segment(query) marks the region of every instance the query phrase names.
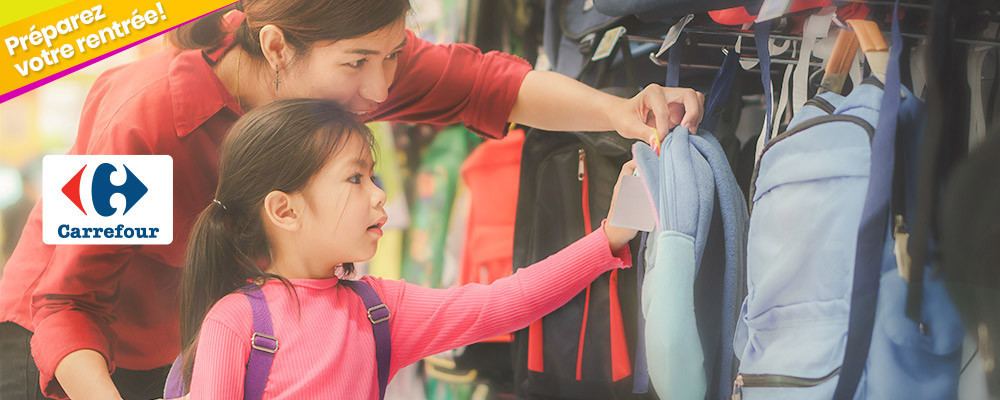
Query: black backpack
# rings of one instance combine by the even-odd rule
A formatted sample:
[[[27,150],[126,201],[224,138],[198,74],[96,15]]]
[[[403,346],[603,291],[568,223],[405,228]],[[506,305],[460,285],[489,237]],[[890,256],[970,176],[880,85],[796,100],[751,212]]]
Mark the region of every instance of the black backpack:
[[[605,273],[567,304],[529,327],[516,333],[513,345],[516,394],[521,398],[621,399],[649,397],[632,395],[631,369],[635,358],[637,305],[635,269],[624,269]],[[513,264],[515,269],[526,267],[555,253],[600,227],[608,212],[615,183],[622,165],[631,158],[631,145],[636,141],[623,138],[616,132],[552,132],[533,129],[527,132],[523,151],[515,230]],[[634,92],[626,90],[606,90],[620,96],[632,96]],[[636,260],[638,247],[634,240],[631,249]]]

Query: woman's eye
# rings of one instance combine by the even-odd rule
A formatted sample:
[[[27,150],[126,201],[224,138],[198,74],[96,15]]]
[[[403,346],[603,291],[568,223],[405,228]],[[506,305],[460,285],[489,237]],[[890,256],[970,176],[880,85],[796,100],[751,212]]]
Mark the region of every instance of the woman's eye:
[[[385,58],[388,60],[392,60],[396,59],[401,52],[401,50],[392,53],[388,56]]]
[[[360,68],[366,64],[368,60],[363,58],[350,63],[344,64],[352,68],[356,68],[356,69]]]
[[[347,179],[349,182],[353,184],[360,184],[362,179],[362,175],[360,174],[356,174]]]

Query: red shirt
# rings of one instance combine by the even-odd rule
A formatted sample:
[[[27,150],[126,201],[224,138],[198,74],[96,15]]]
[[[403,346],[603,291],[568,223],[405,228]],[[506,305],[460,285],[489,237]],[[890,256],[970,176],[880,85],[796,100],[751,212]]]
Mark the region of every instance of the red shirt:
[[[53,376],[58,362],[71,352],[90,348],[104,354],[110,371],[116,366],[138,371],[169,365],[180,351],[179,324],[179,280],[189,233],[197,214],[210,204],[218,181],[219,149],[226,132],[243,111],[212,70],[212,66],[232,45],[231,41],[215,52],[164,50],[138,61],[107,71],[95,82],[86,100],[75,144],[68,154],[160,154],[174,157],[174,239],[171,245],[116,246],[112,245],[47,245],[42,242],[41,201],[35,206],[0,282],[0,321],[12,321],[34,332],[31,350],[40,371],[42,389],[48,396],[66,397]],[[408,42],[399,56],[399,64],[387,99],[370,118],[377,120],[447,124],[463,121],[472,131],[495,138],[505,135],[507,122],[521,83],[531,66],[519,58],[496,52],[483,54],[471,45],[432,45],[407,31]]]

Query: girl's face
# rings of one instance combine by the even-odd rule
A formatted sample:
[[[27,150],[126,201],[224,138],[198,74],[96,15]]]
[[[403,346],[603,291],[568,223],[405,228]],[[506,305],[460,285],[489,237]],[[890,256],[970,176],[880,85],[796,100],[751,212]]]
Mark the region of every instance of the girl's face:
[[[306,205],[303,214],[300,239],[309,243],[301,243],[301,250],[310,254],[303,254],[310,264],[332,265],[368,260],[374,256],[378,240],[383,234],[381,228],[388,219],[383,208],[386,198],[385,192],[374,184],[373,177],[373,165],[372,155],[360,135],[352,134],[345,145],[339,149],[309,182],[302,193]]]
[[[309,52],[302,56],[289,67],[287,78],[282,77],[282,87],[278,94],[283,97],[320,98],[336,101],[349,111],[361,117],[372,111],[388,97],[388,88],[392,84],[397,64],[397,57],[405,44],[405,17],[401,17],[395,22],[364,36],[327,43],[318,43],[312,46]]]

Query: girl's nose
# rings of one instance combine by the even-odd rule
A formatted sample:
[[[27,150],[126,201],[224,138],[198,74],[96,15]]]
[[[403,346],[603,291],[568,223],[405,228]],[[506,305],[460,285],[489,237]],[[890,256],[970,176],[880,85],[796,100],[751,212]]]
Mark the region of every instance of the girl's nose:
[[[373,206],[375,208],[381,208],[384,206],[387,196],[385,192],[382,188],[382,185],[380,180],[376,178],[374,181],[375,185],[375,189],[373,195],[372,194]]]

